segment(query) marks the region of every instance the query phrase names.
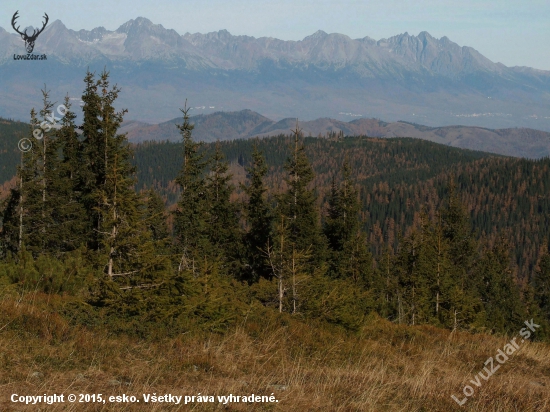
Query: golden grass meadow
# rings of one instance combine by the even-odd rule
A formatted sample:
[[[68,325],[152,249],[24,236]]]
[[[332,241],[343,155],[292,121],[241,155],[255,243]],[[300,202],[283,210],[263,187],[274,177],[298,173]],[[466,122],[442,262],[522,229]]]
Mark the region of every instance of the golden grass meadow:
[[[65,303],[63,297],[31,293],[19,296],[7,295],[0,302],[0,411],[166,411],[186,410],[201,411],[417,411],[535,412],[550,410],[550,350],[547,344],[526,341],[490,378],[478,387],[469,382],[483,367],[485,361],[512,338],[439,329],[431,326],[411,326],[397,325],[377,317],[370,318],[359,333],[352,335],[338,328],[320,328],[287,314],[280,315],[266,311],[248,318],[223,333],[184,334],[171,338],[154,338],[147,340],[116,335],[99,327],[74,326],[56,311]],[[69,403],[66,399],[67,394],[100,394],[105,398],[122,395],[135,396],[139,403]],[[193,402],[186,404],[144,403],[143,394],[186,396],[214,396],[214,402]],[[55,394],[65,394],[65,403],[29,405],[9,401],[13,394],[32,396]],[[219,403],[217,395],[275,395],[277,403]],[[462,388],[469,384],[476,392],[460,407],[451,397],[464,398]]]

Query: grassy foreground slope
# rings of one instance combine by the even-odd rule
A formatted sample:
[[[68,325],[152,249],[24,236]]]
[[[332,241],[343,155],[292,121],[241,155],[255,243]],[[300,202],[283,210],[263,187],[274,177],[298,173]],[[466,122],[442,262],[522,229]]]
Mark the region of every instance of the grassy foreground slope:
[[[223,333],[196,332],[172,337],[147,340],[112,334],[102,326],[87,327],[76,325],[60,313],[74,302],[73,298],[35,293],[23,295],[5,295],[0,302],[0,411],[36,410],[47,411],[157,411],[184,410],[207,411],[225,410],[240,411],[415,411],[536,412],[550,410],[550,346],[526,341],[487,381],[482,380],[479,389],[470,382],[490,356],[494,356],[511,338],[444,330],[428,326],[407,326],[394,324],[373,316],[357,334],[320,324],[305,323],[298,318],[253,306],[240,322]],[[141,403],[82,403],[26,406],[9,402],[13,393],[26,395],[100,393],[105,397],[122,395],[135,396]],[[191,403],[186,406],[161,403],[144,404],[142,394],[196,395],[214,396],[214,403]],[[274,395],[279,402],[270,404],[218,403],[217,396],[237,395]],[[451,397],[463,398],[462,389],[466,385],[474,386],[475,394],[461,407]]]

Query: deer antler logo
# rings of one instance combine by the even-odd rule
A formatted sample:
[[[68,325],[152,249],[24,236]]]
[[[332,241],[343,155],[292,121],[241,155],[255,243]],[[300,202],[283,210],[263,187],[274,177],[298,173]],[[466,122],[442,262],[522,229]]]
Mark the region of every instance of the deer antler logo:
[[[19,26],[15,27],[16,21],[18,17],[18,11],[12,16],[12,26],[17,33],[20,34],[21,38],[25,41],[25,46],[28,53],[32,53],[34,48],[35,42],[38,36],[45,28],[49,20],[49,18],[47,14],[44,15],[45,20],[41,29],[37,30],[33,28],[33,34],[29,36],[26,31],[21,33],[19,30]]]

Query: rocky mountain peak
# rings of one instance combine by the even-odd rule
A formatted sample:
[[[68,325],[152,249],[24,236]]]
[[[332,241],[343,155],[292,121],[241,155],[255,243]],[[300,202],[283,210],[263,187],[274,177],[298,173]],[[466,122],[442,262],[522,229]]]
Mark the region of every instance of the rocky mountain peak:
[[[107,33],[110,33],[103,27],[97,27],[90,31],[84,30],[80,30],[77,32],[77,36],[81,41],[90,42],[94,42],[101,41]]]
[[[155,26],[159,26],[163,28],[162,25],[156,25],[152,23],[149,19],[142,17],[137,17],[136,20],[132,19],[120,26],[115,32],[128,34],[132,31],[137,31],[137,30],[141,31],[149,29]]]
[[[424,41],[437,40],[437,39],[430,35],[430,33],[426,31],[423,31],[419,33],[417,37],[421,40]]]
[[[319,40],[324,39],[329,36],[327,33],[322,30],[319,30],[309,36],[307,36],[303,39],[304,41],[309,40]]]

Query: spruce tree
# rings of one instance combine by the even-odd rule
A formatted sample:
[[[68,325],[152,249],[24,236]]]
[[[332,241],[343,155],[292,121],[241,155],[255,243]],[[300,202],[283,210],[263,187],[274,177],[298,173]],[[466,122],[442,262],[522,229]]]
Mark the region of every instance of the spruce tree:
[[[228,165],[223,156],[218,142],[215,148],[215,153],[211,160],[211,171],[206,181],[206,186],[208,205],[207,211],[208,215],[207,227],[207,236],[212,248],[212,256],[222,260],[221,264],[226,266],[231,263],[235,263],[242,254],[240,243],[242,238],[239,229],[239,219],[236,206],[231,201],[231,196],[234,189],[230,182],[231,176],[228,172]]]
[[[423,227],[423,236],[425,240],[423,251],[425,255],[426,265],[425,269],[428,282],[429,291],[429,303],[430,307],[428,314],[431,323],[449,327],[453,327],[454,317],[449,315],[456,310],[452,297],[454,280],[452,278],[452,263],[449,254],[449,240],[444,237],[440,211],[437,215],[434,222],[429,221],[428,215],[425,211],[422,216],[425,223]]]
[[[110,88],[109,73],[104,70],[97,81],[89,71],[85,77],[86,89],[82,98],[84,102],[83,147],[84,168],[82,172],[83,201],[87,214],[91,219],[90,245],[93,251],[94,264],[103,270],[108,281],[115,282],[111,287],[121,287],[127,290],[152,286],[154,282],[146,282],[146,286],[142,285],[144,276],[149,279],[154,271],[147,272],[154,263],[154,253],[150,247],[150,233],[146,228],[143,217],[144,208],[133,188],[135,184],[135,169],[131,163],[132,151],[125,136],[117,132],[122,122],[126,110],[116,112],[114,104],[121,90],[115,86]],[[76,145],[73,135],[64,143],[70,143],[63,148],[68,152],[75,149],[70,144]],[[66,165],[69,172],[74,166]]]
[[[446,311],[441,315],[446,315],[442,322],[454,329],[464,326],[475,328],[482,326],[486,315],[480,301],[478,286],[482,277],[476,269],[476,263],[479,259],[477,243],[473,237],[468,212],[460,200],[459,193],[452,177],[447,185],[447,196],[440,212],[441,223],[439,224],[443,242],[447,245],[447,257],[450,262],[449,270],[445,287],[448,303],[445,307]]]
[[[44,166],[42,162],[44,154],[42,144],[32,136],[33,132],[40,127],[40,122],[36,116],[34,109],[31,112],[31,123],[30,138],[33,143],[30,150],[22,154],[22,163],[18,171],[18,176],[20,184],[19,245],[19,251],[23,247],[28,251],[32,253],[35,257],[45,252],[45,232],[47,223],[45,214],[44,189]]]
[[[468,272],[475,260],[476,244],[472,236],[472,232],[468,214],[463,204],[461,203],[457,189],[452,177],[448,185],[448,193],[446,203],[441,212],[442,218],[442,232],[444,237],[450,241],[450,256],[455,267],[463,268],[464,272]]]
[[[374,272],[374,281],[372,282],[371,289],[375,297],[375,304],[376,310],[381,317],[394,321],[397,320],[399,314],[398,299],[398,279],[395,273],[395,258],[388,244],[383,252],[378,258],[376,270]]]
[[[331,189],[328,201],[328,206],[327,215],[324,224],[323,230],[327,239],[329,250],[333,252],[342,250],[344,241],[343,236],[342,213],[342,200],[340,195],[340,191],[337,185],[335,177],[333,176],[331,185]],[[335,256],[331,256],[329,259],[334,266]]]
[[[31,123],[33,127],[33,132],[38,129],[40,137],[32,140],[32,149],[23,155],[22,175],[23,185],[22,197],[23,221],[23,242],[27,250],[31,252],[35,257],[46,252],[48,235],[47,230],[51,225],[51,221],[47,204],[49,189],[48,185],[47,172],[48,164],[45,159],[51,160],[48,152],[50,136],[50,128],[47,122],[42,122],[31,114]],[[43,107],[39,113],[43,120],[49,113],[53,105],[49,100],[49,93],[43,88]],[[44,126],[45,130],[41,130],[40,125]]]
[[[244,276],[247,281],[252,282],[258,281],[260,277],[269,278],[270,271],[265,259],[264,251],[272,238],[272,233],[273,219],[271,210],[266,197],[267,190],[264,183],[264,179],[268,170],[263,153],[258,150],[257,142],[253,145],[252,162],[250,166],[246,168],[249,181],[249,185],[241,185],[242,190],[246,193],[248,199],[245,205],[246,220],[248,229],[244,237],[245,250],[248,266]]]
[[[132,152],[125,134],[117,133],[126,111],[115,111],[114,104],[121,90],[115,86],[110,88],[109,73],[104,70],[96,82],[89,72],[86,78],[87,88],[83,98],[85,110],[83,153],[86,164],[83,175],[84,206],[91,209],[94,238],[91,244],[93,262],[105,275],[99,280],[94,303],[100,305],[106,305],[118,313],[137,314],[145,312],[165,300],[163,291],[169,289],[169,261],[156,246],[146,222],[146,207],[133,189],[135,182],[135,167],[131,164]],[[86,107],[94,103],[96,107]]]
[[[350,240],[346,242],[342,251],[339,266],[339,275],[345,278],[352,280],[355,285],[365,288],[372,287],[373,281],[373,265],[372,256],[367,246],[366,234],[358,230],[354,236]]]
[[[398,316],[399,323],[404,322],[413,325],[427,322],[429,310],[429,292],[425,271],[426,260],[423,253],[422,235],[419,230],[415,230],[400,243],[400,247],[397,257],[397,269],[399,285],[398,298],[399,311]]]
[[[160,241],[167,242],[169,238],[169,232],[167,224],[167,219],[164,202],[159,194],[154,189],[150,189],[147,193],[147,199],[146,203],[147,207],[146,211],[145,220],[148,228],[151,232],[152,239],[155,241]]]
[[[294,247],[299,253],[306,253],[311,256],[309,260],[310,270],[321,264],[324,259],[325,243],[322,238],[319,223],[319,215],[316,203],[316,194],[309,186],[313,180],[314,176],[313,170],[306,155],[304,143],[300,142],[301,132],[296,126],[294,133],[294,140],[291,156],[286,160],[285,169],[288,175],[285,179],[288,189],[279,199],[278,205],[279,213],[286,217],[286,228],[288,235],[288,243]]]
[[[478,262],[476,268],[480,275],[479,291],[486,315],[486,320],[485,325],[489,330],[501,333],[508,332],[513,333],[516,329],[524,320],[524,309],[520,299],[520,293],[518,285],[516,284],[510,269],[510,261],[509,246],[504,237],[501,237],[493,247],[487,249]]]
[[[279,313],[282,313],[287,299],[287,291],[289,287],[290,279],[290,275],[288,270],[289,266],[288,263],[291,259],[289,250],[296,251],[295,245],[289,245],[288,238],[288,233],[284,215],[280,213],[278,221],[275,227],[275,234],[272,243],[268,240],[265,252],[266,261],[269,266],[271,279],[276,282],[276,299]]]
[[[141,220],[139,199],[133,189],[135,182],[135,170],[130,161],[132,153],[125,136],[117,133],[126,111],[115,112],[114,103],[120,91],[116,86],[109,90],[109,72],[103,71],[97,83],[99,99],[99,137],[103,150],[100,169],[103,173],[103,181],[92,190],[91,194],[99,206],[95,209],[97,213],[102,250],[107,254],[106,274],[112,278],[116,273],[132,271],[134,267],[136,254],[139,247],[139,232]]]
[[[90,249],[99,251],[101,240],[101,213],[102,205],[98,189],[106,185],[107,142],[109,132],[112,136],[113,131],[107,131],[107,135],[102,129],[101,120],[103,102],[98,91],[101,80],[95,80],[95,74],[88,71],[84,79],[85,89],[82,96],[83,106],[82,142],[83,160],[83,167],[81,171],[82,181],[82,199],[88,219],[89,232],[87,233],[88,245]]]
[[[351,169],[347,158],[342,166],[343,181],[339,189],[333,179],[329,202],[328,215],[325,222],[324,231],[328,241],[330,271],[333,277],[341,277],[352,279],[355,284],[365,286],[372,281],[372,258],[367,246],[366,235],[360,230],[359,211],[360,207],[358,199],[358,194],[351,177]]]
[[[20,204],[21,193],[19,188],[11,189],[10,193],[3,203],[2,212],[0,216],[2,220],[2,227],[0,233],[0,258],[5,258],[9,255],[16,255],[20,248],[19,244],[20,212],[21,202]]]
[[[62,119],[61,127],[56,133],[56,149],[61,155],[61,161],[57,165],[51,185],[55,195],[53,201],[57,204],[53,208],[53,219],[56,225],[52,242],[56,250],[61,252],[74,250],[87,243],[86,236],[90,231],[82,197],[83,190],[81,172],[83,162],[82,153],[82,145],[78,138],[77,129],[75,124],[76,114],[71,111],[70,98],[66,96],[64,102],[66,111]]]
[[[205,154],[200,151],[201,144],[193,141],[192,132],[194,126],[190,124],[188,114],[189,110],[186,106],[181,110],[183,114],[183,124],[177,126],[183,139],[183,164],[177,177],[176,182],[182,191],[174,213],[175,233],[178,252],[181,256],[179,264],[179,271],[190,269],[195,275],[198,264],[209,249],[208,230],[208,209],[207,184],[205,176],[205,168],[209,162],[205,159]]]
[[[36,115],[36,111],[32,108],[30,114],[31,117],[27,139],[29,139],[32,145],[29,151],[25,152],[21,151],[21,162],[17,169],[16,180],[17,184],[16,188],[11,189],[10,194],[4,202],[4,207],[2,213],[2,230],[0,233],[0,254],[5,257],[8,253],[17,254],[23,249],[23,238],[25,234],[24,225],[25,211],[24,194],[30,183],[35,180],[38,157],[35,138],[33,135],[34,130],[38,127],[38,121]]]
[[[423,280],[423,290],[417,290],[422,296],[422,301],[417,300],[422,306],[423,322],[451,327],[449,313],[454,310],[451,295],[451,290],[454,283],[452,276],[452,263],[449,256],[449,240],[444,237],[439,213],[434,220],[430,220],[427,211],[423,210],[421,214],[421,226],[418,230],[418,245],[417,249],[416,270]]]
[[[541,258],[537,269],[533,277],[532,285],[534,290],[534,299],[538,306],[547,323],[550,323],[550,255],[547,251]]]

